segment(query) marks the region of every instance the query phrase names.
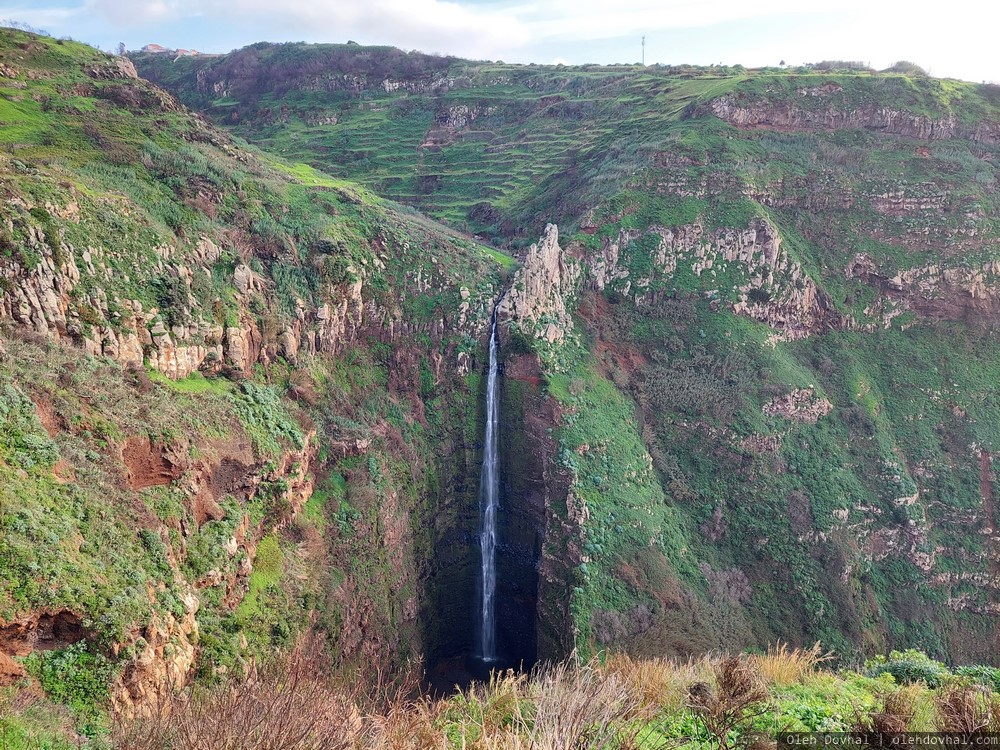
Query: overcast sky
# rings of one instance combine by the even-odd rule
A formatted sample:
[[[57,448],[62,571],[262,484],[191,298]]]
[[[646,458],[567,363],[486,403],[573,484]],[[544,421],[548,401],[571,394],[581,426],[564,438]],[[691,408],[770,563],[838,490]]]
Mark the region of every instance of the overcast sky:
[[[827,3],[796,0],[59,0],[0,0],[0,18],[20,21],[109,50],[122,41],[132,50],[150,42],[220,53],[258,41],[357,42],[509,62],[630,63],[641,60],[640,38],[646,36],[646,63],[742,64],[752,66],[814,62],[827,59],[860,60],[881,68],[901,59],[917,62],[936,76],[1000,82],[1000,55],[996,54],[1000,4],[992,0],[957,0],[927,4],[912,0],[836,0]]]

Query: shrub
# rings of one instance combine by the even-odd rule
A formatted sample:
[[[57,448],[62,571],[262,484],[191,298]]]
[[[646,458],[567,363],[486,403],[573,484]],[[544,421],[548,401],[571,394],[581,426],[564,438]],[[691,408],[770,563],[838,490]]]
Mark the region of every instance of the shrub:
[[[90,651],[86,642],[80,642],[64,649],[33,653],[24,661],[28,672],[38,679],[49,698],[57,702],[66,704],[75,711],[85,716],[93,715],[109,696],[109,686],[114,676],[115,666],[103,655]]]
[[[117,748],[132,750],[194,750],[198,748],[224,748],[301,750],[351,748],[360,729],[360,716],[349,695],[334,689],[326,676],[329,665],[319,640],[310,639],[301,642],[289,653],[251,669],[245,677],[214,688],[190,688],[177,695],[162,696],[148,716],[137,718],[121,714],[115,717],[113,735]]]
[[[928,77],[928,73],[920,66],[909,61],[898,61],[882,72],[893,73],[898,73],[915,77]]]
[[[981,686],[950,685],[944,688],[934,698],[936,713],[936,727],[939,731],[951,733],[972,734],[987,731],[996,731],[1000,724],[1000,700],[989,691]]]
[[[1000,693],[1000,668],[993,667],[982,665],[974,665],[972,666],[962,666],[955,669],[954,671],[956,675],[967,678],[979,684],[987,687],[996,693]]]
[[[913,688],[903,688],[883,693],[877,707],[866,715],[857,715],[855,723],[855,730],[861,732],[873,732],[880,736],[898,734],[907,731],[912,724],[916,713],[916,696]]]
[[[283,406],[277,393],[270,387],[257,385],[251,382],[241,383],[241,392],[233,396],[235,413],[251,437],[257,452],[262,455],[277,456],[282,450],[281,441],[287,441],[297,448],[302,447],[304,440],[300,427]]]
[[[59,457],[58,448],[45,432],[36,413],[34,403],[10,382],[0,384],[0,455],[22,469],[29,470],[39,467],[50,467]]]
[[[866,674],[871,677],[877,677],[883,674],[891,674],[897,683],[903,685],[924,682],[928,687],[935,688],[939,687],[944,679],[950,675],[949,670],[941,663],[930,658],[922,652],[912,649],[901,652],[893,650],[888,657],[881,656],[866,663]]]

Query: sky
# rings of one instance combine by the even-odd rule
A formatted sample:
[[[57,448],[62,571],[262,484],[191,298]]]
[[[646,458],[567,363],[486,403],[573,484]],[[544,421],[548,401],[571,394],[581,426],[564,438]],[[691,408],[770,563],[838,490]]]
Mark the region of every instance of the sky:
[[[645,63],[740,64],[750,67],[785,63],[794,65],[831,59],[861,61],[881,69],[900,59],[915,62],[935,76],[1000,83],[1000,55],[996,54],[1000,4],[992,0],[953,0],[926,5],[918,0],[830,0],[821,3],[804,0],[0,0],[0,19],[23,22],[59,37],[71,37],[111,51],[122,41],[131,50],[152,42],[171,48],[191,48],[206,52],[224,52],[259,41],[360,42],[484,60],[527,63],[633,63],[642,60],[641,38],[645,35]]]

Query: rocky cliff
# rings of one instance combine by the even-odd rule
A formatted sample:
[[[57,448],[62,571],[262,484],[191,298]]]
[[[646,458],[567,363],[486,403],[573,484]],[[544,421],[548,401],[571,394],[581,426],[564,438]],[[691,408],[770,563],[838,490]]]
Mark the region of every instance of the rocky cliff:
[[[0,453],[3,584],[0,596],[0,673],[5,684],[33,676],[43,682],[58,669],[91,669],[96,687],[81,700],[92,703],[104,690],[119,711],[147,711],[161,693],[196,678],[215,679],[241,670],[310,627],[324,629],[340,662],[399,668],[450,647],[455,635],[447,596],[467,584],[478,428],[470,370],[479,365],[482,340],[509,258],[375,197],[360,188],[244,149],[136,76],[130,65],[80,45],[8,30],[0,39],[4,98],[17,100],[24,123],[0,161],[0,186],[8,208],[0,223]],[[70,92],[80,100],[74,115],[45,103]],[[453,559],[435,552],[442,539],[461,539]]]
[[[791,101],[774,102],[773,97],[763,96],[756,101],[752,98],[729,95],[715,99],[708,105],[713,115],[740,128],[769,128],[779,130],[829,130],[860,129],[924,140],[963,139],[993,145],[1000,143],[1000,122],[993,120],[964,123],[953,112],[939,117],[925,115],[868,102],[858,105],[851,101],[840,84],[829,84],[795,89],[796,97]]]
[[[499,302],[497,310],[501,319],[516,322],[519,327],[550,344],[560,342],[572,332],[573,322],[570,313],[580,275],[580,268],[575,259],[563,252],[559,245],[558,227],[549,223],[544,234],[537,244],[532,244],[524,256],[522,266],[515,275],[512,283]]]

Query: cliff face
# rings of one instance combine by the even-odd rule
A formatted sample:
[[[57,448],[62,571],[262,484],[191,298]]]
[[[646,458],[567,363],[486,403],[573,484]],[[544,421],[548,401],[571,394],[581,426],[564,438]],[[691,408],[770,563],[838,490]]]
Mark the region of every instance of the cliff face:
[[[367,257],[372,268],[344,266],[352,281],[325,285],[316,297],[294,297],[292,312],[263,322],[250,308],[271,296],[272,280],[239,260],[233,265],[233,248],[224,249],[204,235],[191,247],[164,245],[143,250],[131,267],[121,268],[122,256],[102,246],[79,248],[57,236],[47,237],[34,221],[32,210],[50,216],[69,215],[68,222],[81,223],[79,207],[69,196],[66,207],[50,201],[38,206],[18,197],[13,200],[14,209],[7,219],[8,236],[23,236],[22,251],[38,258],[30,268],[18,257],[0,258],[0,276],[7,291],[0,302],[0,317],[43,336],[66,340],[95,356],[105,356],[132,367],[147,365],[175,380],[203,370],[212,371],[223,367],[248,375],[255,364],[267,364],[281,358],[295,362],[300,355],[339,354],[365,330],[385,330],[392,339],[425,331],[440,336],[446,328],[467,335],[476,334],[481,321],[443,319],[422,324],[405,320],[400,310],[382,308],[365,286],[367,278],[380,275],[387,255]],[[233,289],[228,313],[220,324],[216,300],[199,294],[208,278]],[[144,300],[107,292],[100,281],[114,277],[116,287],[143,293]],[[169,288],[169,299],[148,300],[149,289]],[[162,302],[179,307],[164,309]]]
[[[43,672],[52,659],[84,664],[98,675],[115,675],[108,697],[124,713],[146,711],[160,693],[192,680],[230,675],[314,626],[324,629],[340,662],[398,669],[447,648],[455,635],[449,617],[468,602],[448,604],[449,594],[469,584],[478,427],[472,378],[507,258],[461,235],[381,201],[358,187],[248,152],[134,74],[129,64],[81,46],[8,30],[0,39],[4,81],[27,112],[14,157],[0,154],[0,187],[8,209],[0,221],[0,551],[5,566],[0,598],[0,679],[6,685]],[[86,101],[76,116],[43,105],[49,96],[70,92]],[[441,543],[457,538],[454,557],[437,553]]]
[[[985,124],[975,131],[926,125],[910,114],[894,120],[889,140],[846,109],[826,120],[814,102],[788,118],[781,92],[758,104],[766,113],[752,130],[723,129],[727,140],[712,140],[718,119],[686,121],[676,140],[617,194],[597,203],[546,253],[533,246],[514,280],[515,301],[501,307],[539,352],[554,407],[552,428],[567,489],[550,506],[556,514],[561,560],[571,560],[573,627],[578,638],[654,653],[758,643],[771,638],[822,639],[845,653],[917,642],[959,660],[989,659],[998,634],[992,614],[1000,586],[990,559],[996,548],[990,462],[983,463],[981,446],[996,441],[988,382],[975,373],[996,373],[996,226],[988,216],[996,200],[997,155]],[[715,114],[725,120],[731,103],[749,96],[734,93]],[[632,410],[615,402],[614,391],[630,395]],[[926,146],[920,138],[957,143]]]
[[[775,102],[769,97],[761,97],[757,102],[730,95],[713,100],[709,106],[713,115],[740,128],[757,128],[781,130],[829,130],[862,129],[923,140],[963,139],[991,145],[1000,144],[1000,121],[982,121],[971,124],[961,122],[954,114],[937,118],[867,102],[854,107],[843,93],[843,88],[835,83],[823,86],[797,89],[798,100]]]
[[[563,252],[559,245],[558,228],[553,224],[549,224],[539,242],[530,246],[511,285],[502,298],[497,309],[500,318],[512,320],[549,344],[559,343],[572,332],[573,324],[570,312],[580,275],[579,263]]]
[[[815,283],[781,247],[781,238],[773,224],[764,219],[753,219],[746,229],[717,230],[706,235],[703,225],[696,224],[670,228],[654,226],[646,230],[622,230],[615,239],[607,238],[590,262],[594,288],[598,291],[615,290],[639,300],[652,299],[656,289],[682,269],[711,285],[718,280],[717,288],[705,293],[722,303],[728,303],[733,312],[747,316],[776,330],[785,339],[803,338],[832,323],[825,320],[828,304],[822,298]],[[636,256],[648,251],[648,263],[643,263],[641,276],[634,273]]]

